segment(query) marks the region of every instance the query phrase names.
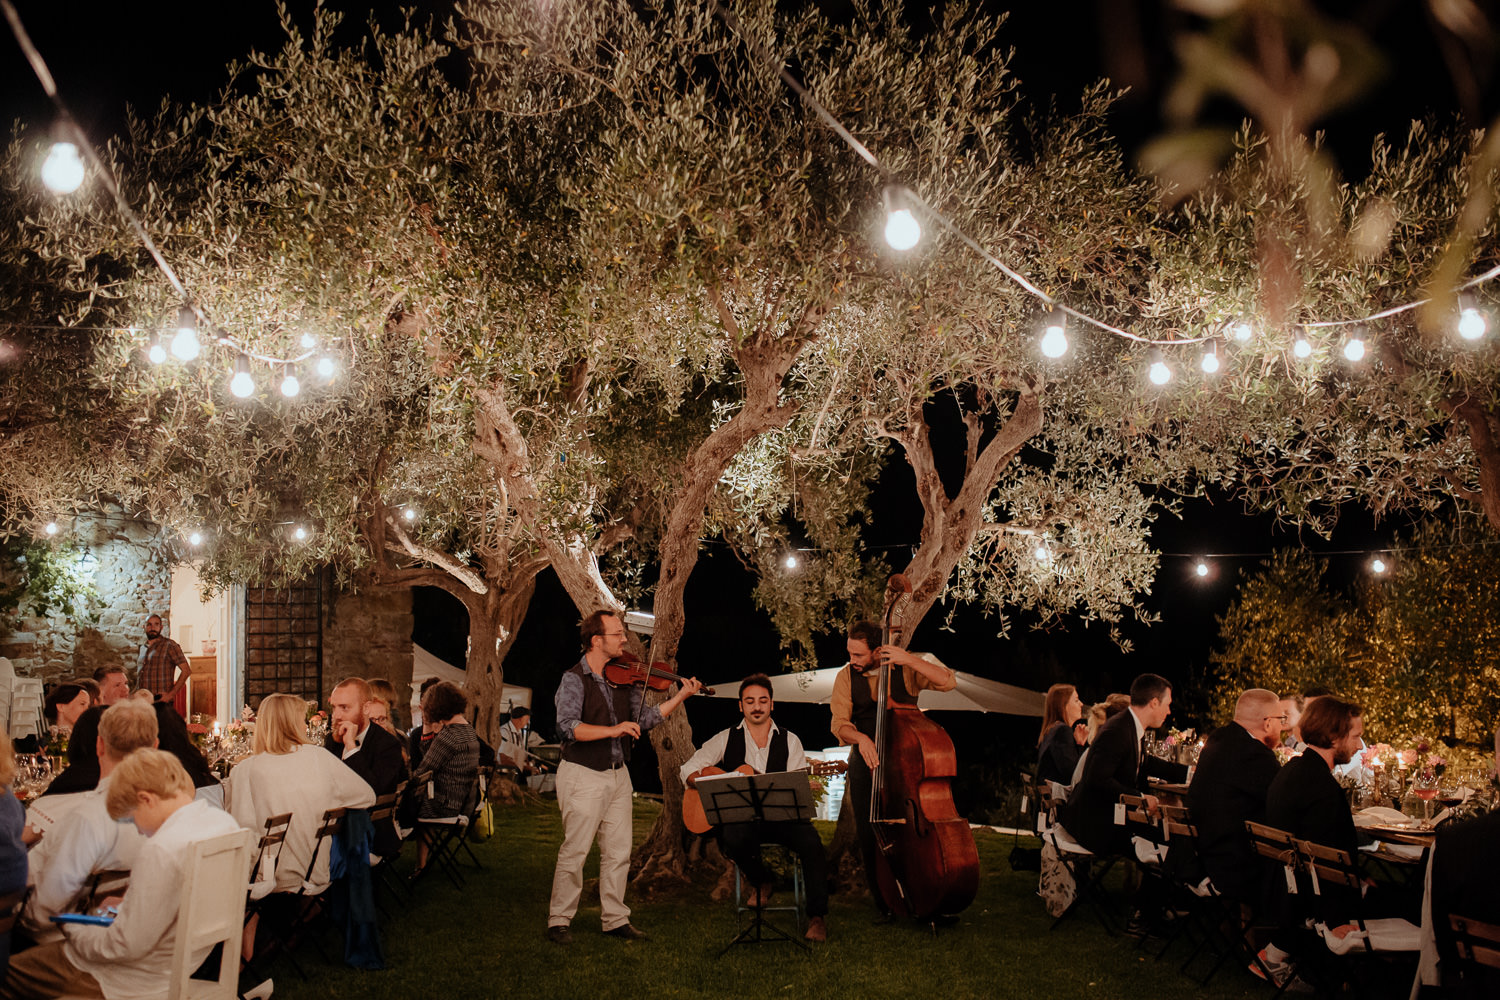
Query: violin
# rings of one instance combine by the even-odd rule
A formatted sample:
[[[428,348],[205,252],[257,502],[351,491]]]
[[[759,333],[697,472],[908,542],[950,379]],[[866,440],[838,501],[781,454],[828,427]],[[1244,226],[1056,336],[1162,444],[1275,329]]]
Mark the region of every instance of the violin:
[[[606,681],[615,686],[643,684],[655,691],[666,691],[674,681],[680,683],[687,679],[667,668],[667,664],[659,662],[648,664],[626,651],[606,663],[603,672]],[[714,696],[714,688],[702,687],[697,694]]]

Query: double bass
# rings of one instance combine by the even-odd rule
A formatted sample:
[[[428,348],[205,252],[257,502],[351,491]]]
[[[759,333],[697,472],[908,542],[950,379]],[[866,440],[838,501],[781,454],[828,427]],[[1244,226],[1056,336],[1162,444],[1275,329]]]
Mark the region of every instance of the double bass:
[[[869,822],[876,842],[875,875],[881,894],[894,913],[923,920],[963,911],[978,895],[979,865],[975,843],[967,820],[957,814],[950,785],[956,774],[956,753],[950,736],[915,705],[890,701],[890,666],[882,662],[879,668],[875,746],[878,762],[873,771]],[[881,645],[894,645],[900,640],[911,599],[911,584],[902,574],[891,576]]]

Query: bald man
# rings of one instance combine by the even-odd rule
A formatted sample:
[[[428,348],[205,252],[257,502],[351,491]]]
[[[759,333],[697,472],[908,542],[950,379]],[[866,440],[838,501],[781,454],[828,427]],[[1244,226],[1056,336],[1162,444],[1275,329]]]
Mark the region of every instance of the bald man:
[[[1288,717],[1276,693],[1265,689],[1249,689],[1238,698],[1233,721],[1212,733],[1206,741],[1188,792],[1189,809],[1199,832],[1199,856],[1219,893],[1252,905],[1258,899],[1261,869],[1244,825],[1246,821],[1264,822],[1268,788],[1280,769],[1273,748],[1279,741]]]

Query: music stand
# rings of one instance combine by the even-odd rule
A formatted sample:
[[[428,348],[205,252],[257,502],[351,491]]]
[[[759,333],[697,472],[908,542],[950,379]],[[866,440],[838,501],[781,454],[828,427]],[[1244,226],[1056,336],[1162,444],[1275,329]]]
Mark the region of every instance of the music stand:
[[[776,822],[811,820],[814,810],[808,776],[805,770],[752,775],[733,772],[699,778],[696,784],[708,821],[716,826],[759,821]],[[790,941],[807,950],[809,946],[803,940],[764,920],[764,900],[758,892],[750,923],[719,952],[720,956],[736,945],[781,940]]]

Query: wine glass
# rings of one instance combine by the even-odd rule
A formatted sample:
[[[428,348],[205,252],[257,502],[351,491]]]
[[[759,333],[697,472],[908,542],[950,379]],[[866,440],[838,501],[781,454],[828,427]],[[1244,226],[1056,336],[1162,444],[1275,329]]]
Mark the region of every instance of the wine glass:
[[[1412,790],[1414,795],[1423,801],[1424,807],[1424,825],[1430,825],[1432,818],[1431,812],[1433,799],[1438,795],[1439,783],[1437,776],[1431,767],[1420,769],[1413,781]]]

